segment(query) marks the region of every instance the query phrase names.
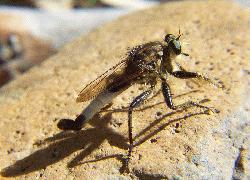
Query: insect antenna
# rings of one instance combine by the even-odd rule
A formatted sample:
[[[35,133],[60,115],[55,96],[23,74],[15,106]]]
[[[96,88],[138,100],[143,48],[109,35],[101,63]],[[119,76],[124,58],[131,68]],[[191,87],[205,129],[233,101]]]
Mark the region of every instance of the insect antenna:
[[[183,32],[182,34],[179,26],[179,34],[177,38],[176,37],[177,42],[183,34]]]

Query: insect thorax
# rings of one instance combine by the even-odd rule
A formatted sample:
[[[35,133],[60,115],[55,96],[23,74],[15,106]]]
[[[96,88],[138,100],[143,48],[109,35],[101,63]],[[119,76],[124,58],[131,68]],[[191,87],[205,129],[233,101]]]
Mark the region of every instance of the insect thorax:
[[[156,78],[160,69],[162,59],[163,51],[162,44],[158,42],[152,42],[145,44],[135,47],[129,54],[130,64],[128,68],[136,69],[136,71],[140,71],[140,74],[137,79],[137,83],[150,84],[152,84],[152,82],[156,81]]]

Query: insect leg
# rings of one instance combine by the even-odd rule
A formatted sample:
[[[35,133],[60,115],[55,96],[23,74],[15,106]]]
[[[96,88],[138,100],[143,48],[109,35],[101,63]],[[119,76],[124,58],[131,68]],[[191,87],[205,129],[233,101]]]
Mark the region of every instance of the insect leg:
[[[128,166],[132,151],[133,147],[133,142],[132,125],[132,113],[133,109],[137,107],[143,103],[149,96],[152,92],[152,87],[151,89],[146,91],[142,93],[133,100],[129,107],[128,112],[128,125],[129,135],[128,133],[129,137],[129,145],[128,156],[125,162],[125,166],[128,170]]]
[[[166,103],[169,108],[175,110],[179,108],[187,108],[192,106],[201,107],[199,108],[204,108],[209,112],[207,113],[216,112],[216,110],[214,110],[208,107],[200,105],[201,104],[192,101],[188,101],[179,105],[174,105],[172,101],[172,97],[170,88],[166,81],[167,80],[162,80],[162,92]]]
[[[207,82],[217,87],[217,88],[221,88],[223,87],[219,84],[214,82],[214,81],[207,77],[197,72],[190,72],[183,70],[179,70],[181,71],[175,71],[171,73],[174,76],[178,78],[184,79],[195,78],[206,81]]]

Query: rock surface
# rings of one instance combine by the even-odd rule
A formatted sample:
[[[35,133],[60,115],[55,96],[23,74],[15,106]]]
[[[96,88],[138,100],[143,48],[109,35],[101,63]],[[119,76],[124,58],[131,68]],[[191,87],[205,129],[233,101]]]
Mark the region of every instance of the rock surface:
[[[249,121],[249,97],[250,69],[249,65],[250,47],[250,13],[237,5],[221,1],[210,1],[206,2],[188,1],[189,2],[170,3],[151,9],[135,13],[121,18],[65,46],[59,53],[33,69],[1,90],[0,101],[0,161],[1,175],[9,177],[56,179],[160,179],[165,178],[216,179],[249,178],[250,167],[249,156],[250,130]],[[202,72],[212,77],[220,79],[225,84],[226,90],[222,91],[208,85],[177,79],[170,77],[170,83],[174,97],[174,103],[178,104],[189,99],[198,101],[207,98],[212,100],[205,105],[217,108],[221,113],[209,115],[204,114],[202,109],[190,108],[181,112],[174,112],[168,109],[164,103],[134,113],[133,124],[133,132],[139,145],[134,149],[130,165],[130,174],[121,174],[120,169],[123,164],[120,157],[127,154],[127,114],[123,112],[104,112],[94,118],[78,133],[61,133],[56,126],[57,122],[63,118],[73,118],[89,103],[75,104],[75,98],[84,85],[124,58],[128,47],[132,47],[140,43],[162,39],[167,32],[178,34],[179,26],[185,38],[190,44],[184,50],[192,56],[178,61],[188,70]],[[131,88],[115,99],[111,110],[127,106],[140,91],[137,86]],[[143,106],[146,106],[164,101],[160,94]]]

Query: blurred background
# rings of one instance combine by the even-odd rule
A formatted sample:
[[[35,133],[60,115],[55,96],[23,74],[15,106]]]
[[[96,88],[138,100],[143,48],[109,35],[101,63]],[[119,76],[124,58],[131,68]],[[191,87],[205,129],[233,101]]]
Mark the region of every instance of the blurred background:
[[[101,25],[117,18],[122,15],[138,10],[148,8],[163,3],[175,0],[0,0],[0,88],[9,82],[27,71],[32,67],[39,64],[44,60],[58,51],[58,49],[78,36],[84,34]],[[233,0],[243,6],[249,8],[250,6],[250,0]]]

